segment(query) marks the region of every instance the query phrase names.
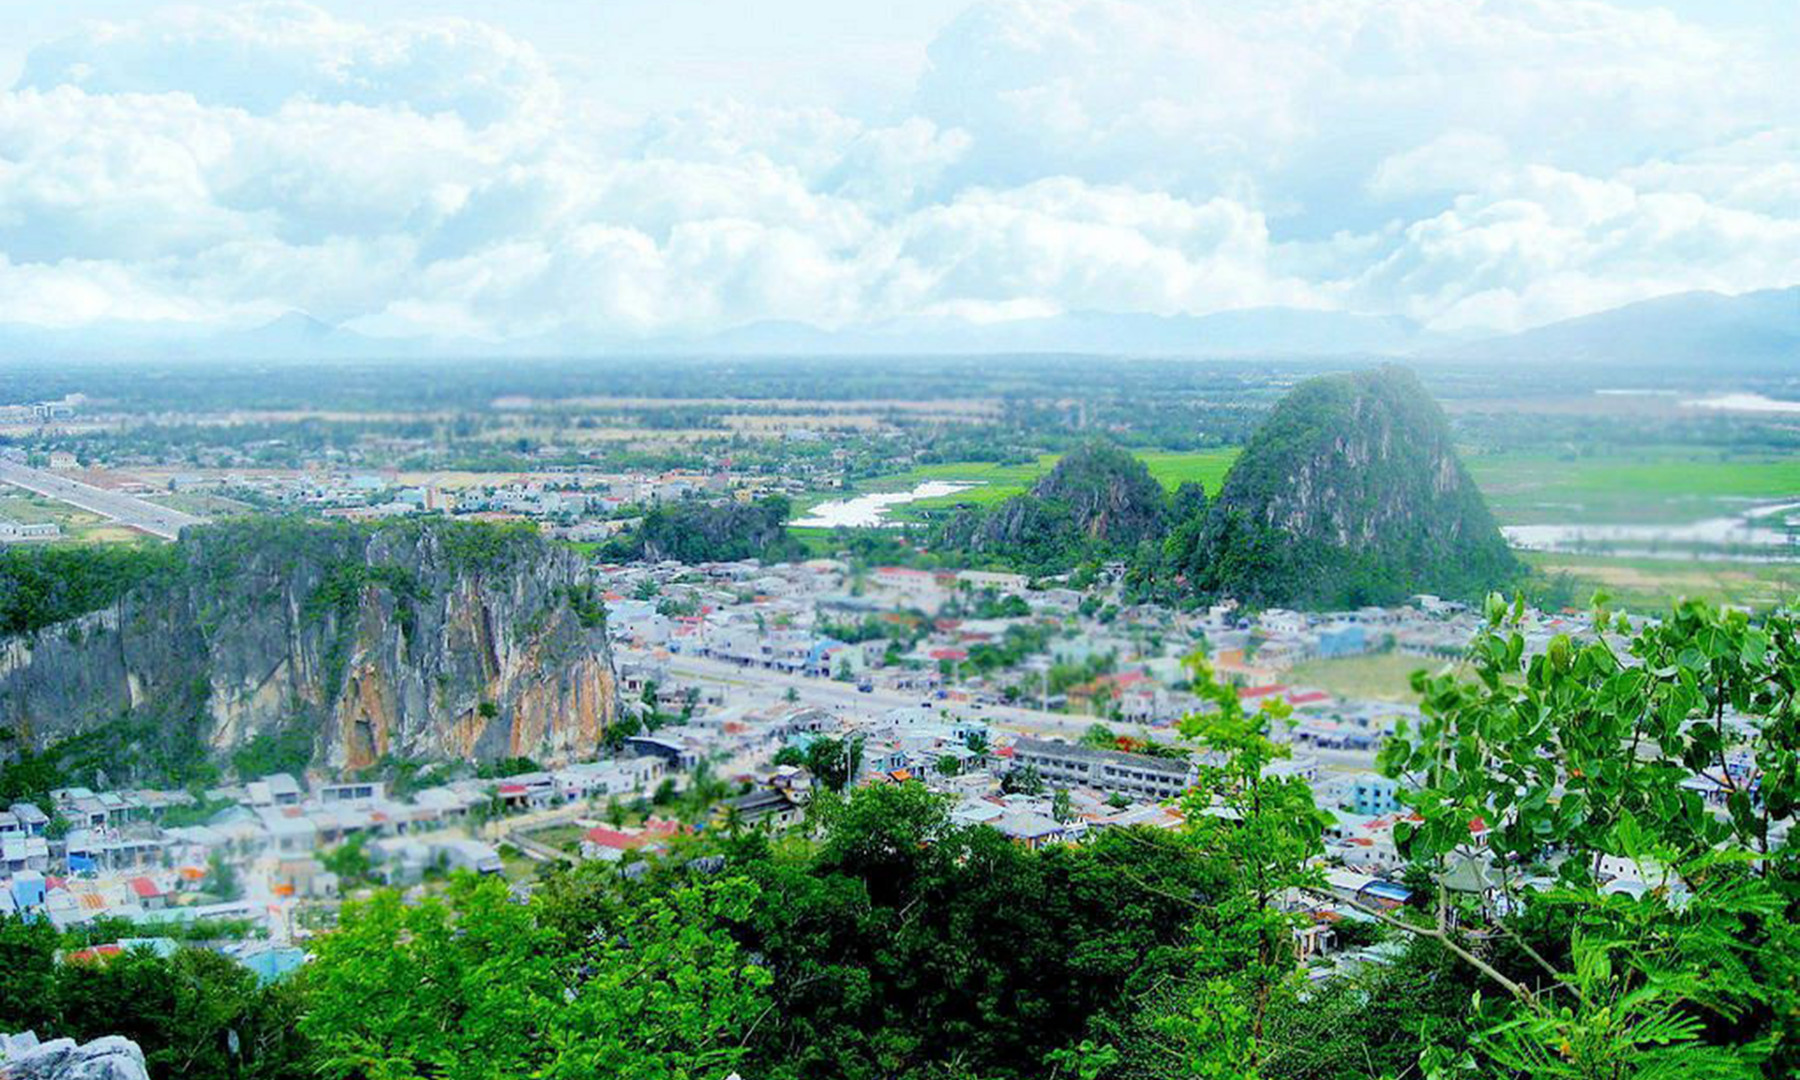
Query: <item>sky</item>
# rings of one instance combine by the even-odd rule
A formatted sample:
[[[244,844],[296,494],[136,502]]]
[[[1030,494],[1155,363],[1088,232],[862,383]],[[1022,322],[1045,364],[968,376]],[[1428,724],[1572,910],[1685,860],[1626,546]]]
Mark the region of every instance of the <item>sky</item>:
[[[0,1],[0,323],[73,330],[126,326],[249,328],[295,310],[373,336],[568,342],[698,336],[769,321],[837,329],[992,322],[1089,311],[1178,315],[1280,305],[1401,317],[1453,334],[1506,332],[1691,288],[1736,292],[1800,283],[1800,8],[1786,0],[917,0],[898,5],[816,0],[578,0],[207,3],[165,7],[143,0]]]

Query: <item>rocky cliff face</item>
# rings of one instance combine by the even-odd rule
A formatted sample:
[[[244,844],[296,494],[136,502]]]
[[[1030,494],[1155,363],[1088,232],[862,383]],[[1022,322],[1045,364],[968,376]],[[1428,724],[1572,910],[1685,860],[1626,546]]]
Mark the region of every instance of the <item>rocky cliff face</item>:
[[[1308,380],[1283,399],[1237,461],[1208,517],[1192,575],[1202,590],[1258,604],[1339,607],[1393,601],[1418,591],[1465,597],[1508,583],[1520,570],[1484,502],[1458,458],[1442,413],[1409,370],[1390,368]]]
[[[317,766],[356,769],[388,756],[427,759],[525,757],[558,762],[592,752],[616,710],[615,680],[598,598],[578,557],[522,531],[446,521],[369,527],[317,523],[267,522],[212,526],[183,535],[181,569],[80,618],[0,643],[0,722],[33,747],[126,732],[125,748],[140,757],[180,753],[197,743],[222,761],[253,743],[297,748]],[[114,764],[115,778],[134,764],[129,757]]]

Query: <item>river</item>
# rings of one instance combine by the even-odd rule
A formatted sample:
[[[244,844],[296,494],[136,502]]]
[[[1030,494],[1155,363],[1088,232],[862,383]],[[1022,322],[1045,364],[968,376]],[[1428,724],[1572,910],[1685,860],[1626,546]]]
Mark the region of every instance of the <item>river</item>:
[[[813,506],[804,517],[791,522],[793,526],[834,528],[878,527],[891,524],[885,520],[888,511],[894,507],[924,499],[950,495],[977,486],[973,483],[946,481],[924,481],[906,491],[869,493],[846,499],[825,501]]]
[[[1800,502],[1758,506],[1732,516],[1713,517],[1682,525],[1552,524],[1504,526],[1502,531],[1513,546],[1528,550],[1574,552],[1601,552],[1623,555],[1663,555],[1671,557],[1734,558],[1756,561],[1800,559],[1800,553],[1784,528],[1769,525],[1768,518],[1800,510]]]

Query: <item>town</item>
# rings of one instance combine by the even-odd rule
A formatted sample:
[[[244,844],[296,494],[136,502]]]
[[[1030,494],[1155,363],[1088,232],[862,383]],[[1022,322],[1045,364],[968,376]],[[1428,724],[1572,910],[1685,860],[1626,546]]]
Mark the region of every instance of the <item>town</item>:
[[[605,566],[607,625],[616,650],[622,718],[606,735],[606,758],[438,779],[430,771],[367,778],[279,773],[207,791],[53,789],[44,803],[16,802],[0,814],[0,914],[44,915],[61,931],[105,928],[89,949],[120,949],[163,940],[205,941],[273,979],[304,962],[308,939],[329,926],[338,903],[377,884],[428,891],[457,871],[501,875],[527,896],[541,868],[582,860],[614,861],[625,874],[707,832],[807,830],[814,791],[917,782],[951,800],[954,821],[988,826],[1024,848],[1079,843],[1111,827],[1182,828],[1179,800],[1196,782],[1196,760],[1175,729],[1180,718],[1210,708],[1188,689],[1195,655],[1252,710],[1279,701],[1292,713],[1272,734],[1291,753],[1270,768],[1305,780],[1333,817],[1322,862],[1338,902],[1310,898],[1300,952],[1322,979],[1342,963],[1380,963],[1379,953],[1337,950],[1333,927],[1408,900],[1393,828],[1406,817],[1398,783],[1376,768],[1379,746],[1419,711],[1396,697],[1357,699],[1304,684],[1306,664],[1380,655],[1424,670],[1456,664],[1482,620],[1464,604],[1419,595],[1403,606],[1310,615],[1277,609],[1245,614],[1229,604],[1189,613],[1120,602],[1115,566],[1084,588],[1032,582],[1020,574],[881,567],[858,573],[839,560],[790,563],[645,563]],[[1524,623],[1533,654],[1558,635],[1585,633],[1581,616],[1531,612]],[[1725,783],[1698,773],[1689,783],[1722,805]],[[1638,891],[1646,886],[1621,866],[1608,887]]]

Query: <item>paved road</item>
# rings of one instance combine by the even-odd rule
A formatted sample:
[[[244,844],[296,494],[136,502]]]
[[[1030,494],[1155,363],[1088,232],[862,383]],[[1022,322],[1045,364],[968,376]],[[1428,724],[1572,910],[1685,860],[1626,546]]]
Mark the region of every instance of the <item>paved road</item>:
[[[183,527],[207,523],[208,519],[161,506],[133,496],[99,488],[50,472],[7,462],[0,462],[0,482],[8,483],[116,521],[121,524],[164,539],[176,539]]]
[[[758,697],[772,701],[792,687],[804,703],[829,708],[850,707],[879,712],[897,708],[926,706],[950,715],[981,719],[995,726],[1041,734],[1050,733],[1074,737],[1085,731],[1093,719],[1014,706],[988,705],[977,708],[966,702],[936,699],[927,691],[898,691],[882,688],[860,693],[852,684],[759,668],[745,668],[732,663],[708,658],[677,655],[669,657],[670,673],[712,683],[749,687]],[[1128,731],[1136,729],[1137,725],[1114,725]]]
[[[791,686],[803,703],[824,708],[881,712],[894,708],[928,706],[950,716],[980,719],[999,729],[1033,735],[1078,739],[1096,719],[1015,706],[991,705],[975,708],[964,702],[932,699],[926,691],[902,692],[878,688],[866,693],[842,682],[759,668],[749,668],[710,658],[674,655],[667,661],[671,674],[710,683],[745,687],[747,693],[762,701],[775,701]],[[1318,760],[1327,771],[1363,771],[1373,767],[1375,755],[1370,751],[1299,748],[1295,753]],[[1108,726],[1123,734],[1167,740],[1175,737],[1168,729],[1108,721]]]

